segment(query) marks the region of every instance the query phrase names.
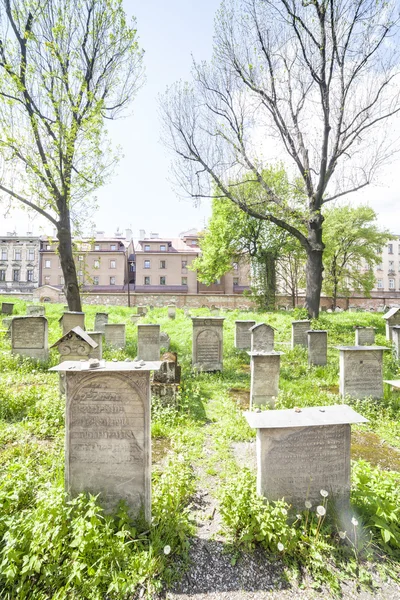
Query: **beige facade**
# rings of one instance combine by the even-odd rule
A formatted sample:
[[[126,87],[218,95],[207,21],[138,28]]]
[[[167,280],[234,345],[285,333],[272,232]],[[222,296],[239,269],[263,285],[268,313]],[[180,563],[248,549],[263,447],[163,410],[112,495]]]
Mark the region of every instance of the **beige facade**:
[[[382,252],[382,258],[381,263],[376,266],[374,271],[375,277],[375,284],[374,291],[383,292],[383,291],[388,292],[400,291],[400,236],[393,236],[393,238],[387,243]]]
[[[0,293],[17,292],[28,292],[39,286],[39,260],[40,238],[36,236],[25,235],[20,237],[15,233],[9,233],[4,236],[0,236]]]

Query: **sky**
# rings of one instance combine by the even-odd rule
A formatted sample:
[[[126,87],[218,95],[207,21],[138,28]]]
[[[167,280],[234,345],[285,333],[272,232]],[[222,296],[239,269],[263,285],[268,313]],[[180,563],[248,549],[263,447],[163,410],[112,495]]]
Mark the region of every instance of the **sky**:
[[[136,238],[141,230],[173,236],[192,228],[203,228],[210,214],[210,200],[203,200],[198,208],[194,205],[192,200],[178,198],[169,179],[171,156],[160,141],[160,122],[158,114],[158,95],[164,92],[167,86],[180,79],[190,79],[192,53],[197,60],[210,59],[212,51],[213,22],[220,0],[204,0],[197,2],[190,0],[141,0],[124,0],[127,14],[136,16],[140,44],[145,50],[146,83],[140,90],[130,109],[131,115],[109,124],[109,134],[114,146],[121,146],[124,156],[118,165],[109,183],[96,193],[99,207],[92,219],[97,230],[112,234],[118,229],[131,228]],[[379,213],[378,224],[400,235],[400,158],[382,171],[378,185],[346,198],[357,203],[368,203]],[[1,219],[0,232],[15,231],[21,234],[29,230],[35,233],[52,233],[52,227],[48,222],[36,218],[32,219],[25,213],[14,210],[9,217]]]

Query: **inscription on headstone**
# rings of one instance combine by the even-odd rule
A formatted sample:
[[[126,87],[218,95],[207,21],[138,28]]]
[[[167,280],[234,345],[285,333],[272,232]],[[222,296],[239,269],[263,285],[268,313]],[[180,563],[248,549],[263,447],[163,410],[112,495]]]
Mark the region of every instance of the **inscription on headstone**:
[[[274,328],[267,324],[262,323],[253,326],[250,331],[251,335],[251,352],[258,353],[272,352],[274,349]]]
[[[137,358],[145,361],[160,360],[160,325],[156,324],[137,324],[138,338],[138,343]]]
[[[282,353],[273,351],[268,353],[254,353],[250,352],[251,361],[250,365],[251,375],[250,404],[250,409],[254,405],[269,405],[272,409],[275,404],[275,400],[278,395],[279,391],[280,357]]]
[[[11,322],[11,335],[12,353],[30,357],[42,361],[48,360],[48,325],[46,317],[26,317],[14,317]]]
[[[207,371],[215,371],[222,370],[223,364],[223,317],[192,317],[193,330],[192,353],[192,362],[195,369]]]
[[[94,327],[95,331],[101,332],[104,333],[105,331],[105,326],[108,322],[108,313],[96,313],[95,318]]]
[[[104,325],[105,331],[105,340],[106,344],[116,348],[125,348],[126,340],[126,328],[125,324],[112,324],[108,323]]]
[[[378,399],[383,397],[383,351],[388,348],[380,346],[344,347],[339,347],[340,355],[340,374],[339,389],[342,397],[348,395],[357,398],[362,398],[370,396]]]
[[[235,338],[234,342],[235,348],[247,350],[251,348],[251,333],[250,328],[255,325],[255,320],[236,320],[235,323]]]
[[[355,346],[373,345],[375,342],[375,327],[363,327],[357,326],[355,329]]]
[[[308,334],[308,364],[311,365],[322,365],[322,366],[327,364],[327,331],[323,330],[309,330],[307,336]]]
[[[301,320],[297,321],[292,321],[292,349],[297,345],[302,346],[308,348],[308,331],[310,330],[311,322],[308,320]]]

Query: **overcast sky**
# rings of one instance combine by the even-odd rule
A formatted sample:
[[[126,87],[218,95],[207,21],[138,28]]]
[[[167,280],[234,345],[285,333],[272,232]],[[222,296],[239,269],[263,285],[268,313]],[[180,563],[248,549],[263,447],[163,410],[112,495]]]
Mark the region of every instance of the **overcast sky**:
[[[181,200],[177,198],[168,179],[171,158],[160,142],[160,128],[157,96],[165,90],[166,86],[179,79],[189,79],[192,53],[198,60],[210,58],[212,49],[213,20],[220,0],[204,0],[197,2],[190,0],[147,0],[139,2],[135,0],[124,0],[128,15],[136,14],[140,45],[145,49],[146,82],[131,107],[133,115],[111,124],[109,131],[113,143],[122,147],[124,156],[117,168],[111,182],[97,193],[99,209],[93,218],[97,229],[112,234],[118,227],[123,230],[130,227],[137,237],[139,229],[174,236],[193,227],[202,228],[210,213],[209,201],[205,199],[197,209],[190,200]],[[381,173],[380,181],[382,185],[348,198],[358,202],[368,202],[379,214],[379,223],[394,233],[400,233],[400,159]],[[16,230],[21,234],[29,229],[37,233],[52,232],[51,226],[36,219],[29,221],[27,215],[14,211],[11,217],[2,220],[0,232]]]

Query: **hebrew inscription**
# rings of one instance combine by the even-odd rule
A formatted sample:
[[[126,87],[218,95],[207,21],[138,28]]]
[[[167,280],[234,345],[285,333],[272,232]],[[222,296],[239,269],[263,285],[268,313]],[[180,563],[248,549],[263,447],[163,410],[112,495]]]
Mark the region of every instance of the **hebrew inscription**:
[[[44,320],[40,318],[31,317],[22,319],[14,318],[12,324],[12,333],[13,349],[40,349],[44,347],[44,335],[45,329],[44,324]]]

